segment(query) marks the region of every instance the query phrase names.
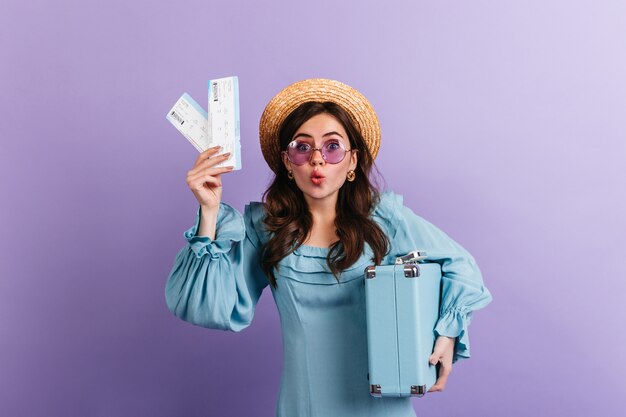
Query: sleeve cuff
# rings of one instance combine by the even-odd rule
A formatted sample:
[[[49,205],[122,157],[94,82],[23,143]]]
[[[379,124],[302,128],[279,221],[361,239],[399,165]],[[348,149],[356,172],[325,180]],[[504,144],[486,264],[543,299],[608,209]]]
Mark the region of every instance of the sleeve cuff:
[[[198,207],[194,225],[183,233],[184,237],[197,258],[201,258],[208,253],[213,259],[219,258],[221,254],[228,253],[232,247],[233,242],[238,242],[243,240],[245,236],[245,229],[243,217],[235,208],[223,202],[220,202],[216,226],[216,238],[212,239],[207,236],[196,236],[200,221],[201,215],[201,206]]]
[[[434,330],[437,337],[442,336],[452,337],[456,338],[455,345],[455,349],[453,359],[453,363],[457,361],[460,358],[470,358],[470,349],[469,338],[467,329],[471,321],[471,311],[465,312],[462,310],[455,308],[448,310],[441,315]]]

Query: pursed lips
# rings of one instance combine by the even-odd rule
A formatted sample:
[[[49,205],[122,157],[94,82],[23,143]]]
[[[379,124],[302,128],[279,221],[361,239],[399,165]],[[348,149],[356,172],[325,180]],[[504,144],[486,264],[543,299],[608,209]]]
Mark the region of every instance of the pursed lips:
[[[311,176],[311,180],[314,185],[319,186],[321,185],[325,178],[321,173],[316,171],[317,172],[313,172]]]

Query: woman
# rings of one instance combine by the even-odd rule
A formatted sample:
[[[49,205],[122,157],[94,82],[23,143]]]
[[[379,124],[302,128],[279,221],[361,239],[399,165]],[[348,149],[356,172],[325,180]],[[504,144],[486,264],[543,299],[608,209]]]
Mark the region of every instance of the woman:
[[[231,170],[213,166],[228,159],[228,155],[218,155],[218,149],[209,149],[201,154],[188,174],[187,183],[200,204],[194,225],[183,234],[188,242],[177,255],[166,285],[166,304],[177,317],[200,326],[239,332],[251,324],[256,304],[264,288],[269,284],[281,318],[284,358],[280,392],[277,404],[277,416],[416,416],[409,398],[374,398],[369,394],[364,293],[364,268],[372,264],[392,264],[396,257],[415,249],[425,250],[429,260],[442,265],[442,295],[440,316],[435,329],[436,340],[430,362],[440,366],[437,382],[429,391],[443,391],[454,361],[470,357],[467,329],[472,312],[487,305],[492,297],[472,256],[446,234],[405,206],[401,196],[390,191],[379,193],[370,182],[369,175],[379,148],[380,132],[377,117],[366,98],[347,85],[332,80],[308,79],[291,85],[276,95],[267,106],[261,119],[260,133],[263,155],[276,176],[263,196],[263,202],[250,202],[242,214],[221,200],[221,175]]]

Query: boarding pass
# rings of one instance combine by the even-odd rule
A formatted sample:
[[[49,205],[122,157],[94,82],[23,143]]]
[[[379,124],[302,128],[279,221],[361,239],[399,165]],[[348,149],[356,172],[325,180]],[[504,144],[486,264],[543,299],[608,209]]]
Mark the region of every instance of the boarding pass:
[[[241,169],[240,123],[239,110],[239,89],[237,76],[232,76],[208,81],[208,146],[212,147],[220,145],[223,153],[230,152],[231,154],[230,158],[219,164],[214,166],[219,167],[233,165],[235,170]]]
[[[190,96],[185,92],[167,114],[166,119],[172,123],[181,134],[200,152],[202,152],[209,148],[207,120],[207,112]]]

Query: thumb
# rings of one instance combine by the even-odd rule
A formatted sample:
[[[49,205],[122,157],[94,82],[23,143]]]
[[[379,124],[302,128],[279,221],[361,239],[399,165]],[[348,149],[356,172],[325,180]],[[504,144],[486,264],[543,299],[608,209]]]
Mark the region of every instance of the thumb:
[[[440,358],[440,356],[438,352],[434,352],[429,358],[429,363],[432,365],[436,365]]]

